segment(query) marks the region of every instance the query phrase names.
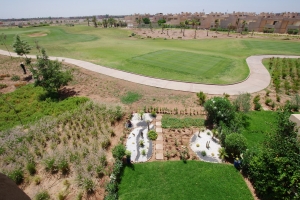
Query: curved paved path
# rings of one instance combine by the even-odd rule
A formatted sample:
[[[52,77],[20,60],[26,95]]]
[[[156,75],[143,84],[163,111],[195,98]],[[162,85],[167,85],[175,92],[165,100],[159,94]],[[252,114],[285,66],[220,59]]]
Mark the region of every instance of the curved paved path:
[[[189,83],[174,81],[165,80],[154,78],[147,77],[130,73],[117,70],[105,67],[85,61],[78,60],[69,58],[57,57],[49,57],[49,59],[63,61],[96,72],[113,77],[124,80],[144,85],[167,89],[174,90],[190,92],[197,92],[202,91],[208,94],[221,94],[226,93],[230,95],[236,95],[242,92],[254,93],[262,90],[266,88],[270,84],[271,78],[269,73],[262,63],[262,59],[266,58],[277,57],[296,58],[300,58],[300,56],[271,55],[260,55],[256,56],[251,56],[246,59],[246,61],[250,69],[250,73],[248,79],[242,82],[236,84],[228,85],[210,85],[193,83]],[[0,54],[9,56],[8,52],[0,49]],[[12,56],[17,57],[19,56],[15,53],[11,53]],[[27,57],[37,58],[35,56],[31,55]]]

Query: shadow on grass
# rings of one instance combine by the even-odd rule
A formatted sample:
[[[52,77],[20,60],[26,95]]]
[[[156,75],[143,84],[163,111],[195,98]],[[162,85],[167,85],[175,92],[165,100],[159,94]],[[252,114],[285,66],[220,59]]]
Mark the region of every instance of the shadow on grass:
[[[67,98],[72,97],[77,95],[77,93],[74,89],[70,88],[62,88],[58,93],[56,92],[44,92],[44,93],[39,95],[39,100],[41,101],[45,101],[45,100],[49,101],[56,102],[63,100]]]

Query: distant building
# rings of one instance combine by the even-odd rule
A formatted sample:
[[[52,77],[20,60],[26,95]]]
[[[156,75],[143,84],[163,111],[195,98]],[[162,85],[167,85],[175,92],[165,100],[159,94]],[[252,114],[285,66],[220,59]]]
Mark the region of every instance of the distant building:
[[[192,19],[200,20],[201,24],[197,26],[198,28],[207,29],[211,28],[215,26],[215,21],[218,20],[219,22],[219,27],[226,28],[230,25],[236,29],[241,30],[242,28],[246,28],[250,31],[262,32],[266,29],[272,29],[274,33],[287,33],[289,29],[300,29],[300,13],[289,12],[285,13],[262,13],[258,14],[251,12],[242,12],[224,13],[216,12],[206,13],[202,12],[198,13],[183,12],[176,14],[168,14],[158,13],[153,16],[149,14],[134,14],[129,16],[125,16],[125,20],[130,27],[137,27],[139,19],[147,17],[149,18],[151,22],[156,22],[161,19],[165,19],[167,24],[176,26],[181,24],[179,23],[188,20],[194,20]]]

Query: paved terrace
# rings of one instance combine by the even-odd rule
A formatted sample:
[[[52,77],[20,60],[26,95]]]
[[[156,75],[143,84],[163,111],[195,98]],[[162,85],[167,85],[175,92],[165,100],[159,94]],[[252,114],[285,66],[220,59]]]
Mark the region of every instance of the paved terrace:
[[[175,81],[165,80],[143,76],[105,67],[85,61],[68,58],[60,57],[55,57],[49,56],[49,59],[63,61],[67,63],[73,64],[79,67],[83,68],[99,73],[116,78],[140,84],[161,88],[180,91],[193,92],[195,93],[201,91],[208,94],[221,94],[226,93],[230,95],[236,95],[240,93],[245,92],[252,93],[260,91],[266,88],[270,84],[271,78],[269,73],[262,63],[262,60],[265,58],[277,57],[284,58],[300,58],[300,56],[274,55],[258,55],[256,56],[251,56],[246,59],[246,61],[249,67],[250,71],[249,77],[246,80],[239,83],[228,85],[211,85],[194,83],[190,83]],[[0,54],[9,56],[9,52],[0,49]],[[36,55],[29,55],[27,57],[36,58]],[[12,56],[17,57],[19,56],[15,53],[11,53]]]

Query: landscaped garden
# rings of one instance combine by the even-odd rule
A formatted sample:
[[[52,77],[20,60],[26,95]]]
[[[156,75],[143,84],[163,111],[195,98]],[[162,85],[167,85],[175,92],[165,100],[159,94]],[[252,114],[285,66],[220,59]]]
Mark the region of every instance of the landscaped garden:
[[[120,199],[160,198],[165,199],[184,198],[219,199],[253,199],[238,170],[242,170],[252,183],[258,195],[265,199],[287,198],[292,195],[297,198],[299,179],[299,144],[292,125],[287,120],[289,115],[299,109],[300,101],[299,94],[299,60],[279,59],[275,58],[264,62],[272,76],[272,83],[266,90],[252,96],[246,92],[234,97],[225,94],[221,97],[210,96],[206,100],[206,95],[200,92],[196,95],[144,87],[97,75],[84,74],[78,69],[71,72],[77,76],[74,80],[68,79],[73,87],[52,96],[53,92],[59,92],[51,84],[35,82],[43,75],[34,72],[34,80],[26,75],[15,74],[21,58],[0,58],[1,79],[0,90],[7,94],[1,94],[0,150],[1,170],[22,187],[32,197],[48,193],[54,198],[82,198],[82,196],[99,198],[116,199],[119,193]],[[51,56],[62,56],[85,60],[106,66],[135,73],[169,79],[220,84],[231,83],[245,79],[249,72],[244,59],[253,54],[300,54],[299,41],[286,41],[252,38],[209,39],[201,40],[178,40],[155,38],[127,37],[133,31],[121,29],[97,29],[83,26],[69,27],[61,26],[17,29],[1,29],[8,37],[6,43],[10,45],[16,33],[33,45],[35,39],[40,40],[38,44],[46,48]],[[137,132],[124,128],[123,112],[120,107],[92,103],[85,97],[66,97],[76,95],[89,96],[97,101],[122,102],[131,116],[132,110],[142,110],[154,116],[158,113],[165,114],[162,119],[163,160],[174,160],[170,162],[154,162],[142,164],[128,164],[124,157],[135,157],[124,145],[127,138],[136,140],[131,142],[140,154],[135,156],[143,162],[151,158],[150,149],[151,141],[147,137],[152,137],[156,145],[157,133],[144,131],[149,127],[147,120],[141,121]],[[205,156],[217,157],[228,164],[214,164],[195,161],[199,159],[205,160]],[[201,139],[216,141],[218,152],[209,152],[210,146],[200,143]],[[43,65],[45,59],[31,60],[34,66],[39,67]],[[285,104],[284,112],[258,111],[264,109],[275,110]],[[63,66],[61,72],[68,72],[73,66]],[[48,188],[49,184],[55,185],[47,191],[41,191],[40,188]],[[31,50],[31,54],[40,54],[39,50]],[[174,103],[169,107],[169,99],[175,99]],[[188,100],[185,96],[195,96]],[[78,87],[80,92],[74,92]],[[81,93],[88,88],[88,92]]]

